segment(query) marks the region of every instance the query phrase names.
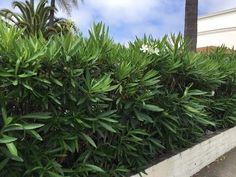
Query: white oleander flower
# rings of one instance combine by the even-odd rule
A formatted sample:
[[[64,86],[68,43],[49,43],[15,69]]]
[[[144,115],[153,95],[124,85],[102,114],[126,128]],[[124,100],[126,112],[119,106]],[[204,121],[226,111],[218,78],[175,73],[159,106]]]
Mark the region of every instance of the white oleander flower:
[[[156,48],[155,47],[154,52],[157,56],[159,54],[159,50],[160,49]]]
[[[142,53],[154,54],[158,55],[159,53],[159,48],[158,50],[157,45],[152,45],[154,46],[151,45],[143,44],[141,48],[140,47],[140,51],[144,52]]]
[[[141,50],[144,54],[145,53],[149,51],[149,49],[148,45],[145,44],[144,43],[140,49],[140,52]]]
[[[153,54],[154,50],[152,47],[149,47],[148,52],[149,54]]]

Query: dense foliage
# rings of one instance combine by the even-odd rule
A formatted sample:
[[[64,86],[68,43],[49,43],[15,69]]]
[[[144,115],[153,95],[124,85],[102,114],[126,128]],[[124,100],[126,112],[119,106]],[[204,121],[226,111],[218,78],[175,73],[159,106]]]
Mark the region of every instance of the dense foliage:
[[[89,34],[88,38],[71,34],[53,36],[47,40],[43,38],[23,37],[23,32],[0,23],[0,104],[1,108],[0,119],[0,176],[17,177],[111,177],[127,176],[131,172],[142,171],[150,161],[156,158],[161,154],[181,148],[190,146],[207,131],[230,127],[236,125],[236,57],[235,53],[225,53],[223,49],[218,49],[211,54],[189,52],[180,35],[176,37],[172,36],[157,40],[150,38],[138,39],[126,47],[115,43],[109,38],[106,28],[101,24],[95,25]]]

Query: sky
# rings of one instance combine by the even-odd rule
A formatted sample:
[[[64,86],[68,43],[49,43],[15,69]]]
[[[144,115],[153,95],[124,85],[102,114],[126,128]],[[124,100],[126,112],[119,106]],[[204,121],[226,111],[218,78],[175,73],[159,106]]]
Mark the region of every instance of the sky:
[[[71,10],[71,15],[67,15],[63,10],[59,10],[57,16],[69,18],[75,22],[77,26],[84,35],[88,34],[87,32],[91,27],[93,23],[102,21],[109,27],[110,35],[115,41],[123,43],[134,40],[136,36],[141,38],[144,34],[151,35],[156,38],[159,38],[166,34],[182,32],[184,27],[184,16],[185,0],[84,0],[84,3],[79,2],[79,7]],[[206,15],[211,13],[236,7],[236,0],[199,0],[199,16]],[[11,4],[13,0],[0,0],[0,9],[5,8],[12,8]]]

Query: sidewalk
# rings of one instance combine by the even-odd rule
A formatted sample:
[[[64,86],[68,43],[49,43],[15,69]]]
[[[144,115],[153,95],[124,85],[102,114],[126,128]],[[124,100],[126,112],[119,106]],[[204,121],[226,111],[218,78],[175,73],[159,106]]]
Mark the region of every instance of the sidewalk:
[[[236,148],[234,149],[218,159],[213,163],[206,167],[198,173],[192,177],[236,177]],[[215,148],[217,148],[216,146]]]

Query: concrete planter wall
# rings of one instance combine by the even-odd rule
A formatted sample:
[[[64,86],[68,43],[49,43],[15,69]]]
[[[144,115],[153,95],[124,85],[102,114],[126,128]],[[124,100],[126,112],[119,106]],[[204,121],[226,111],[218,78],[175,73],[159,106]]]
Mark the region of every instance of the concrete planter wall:
[[[143,175],[143,177],[190,177],[198,172],[203,168],[213,162],[218,158],[226,153],[235,147],[236,147],[236,126],[219,134],[199,144],[165,160],[147,169],[146,171],[149,175]],[[139,175],[135,175],[131,177],[139,177]]]

